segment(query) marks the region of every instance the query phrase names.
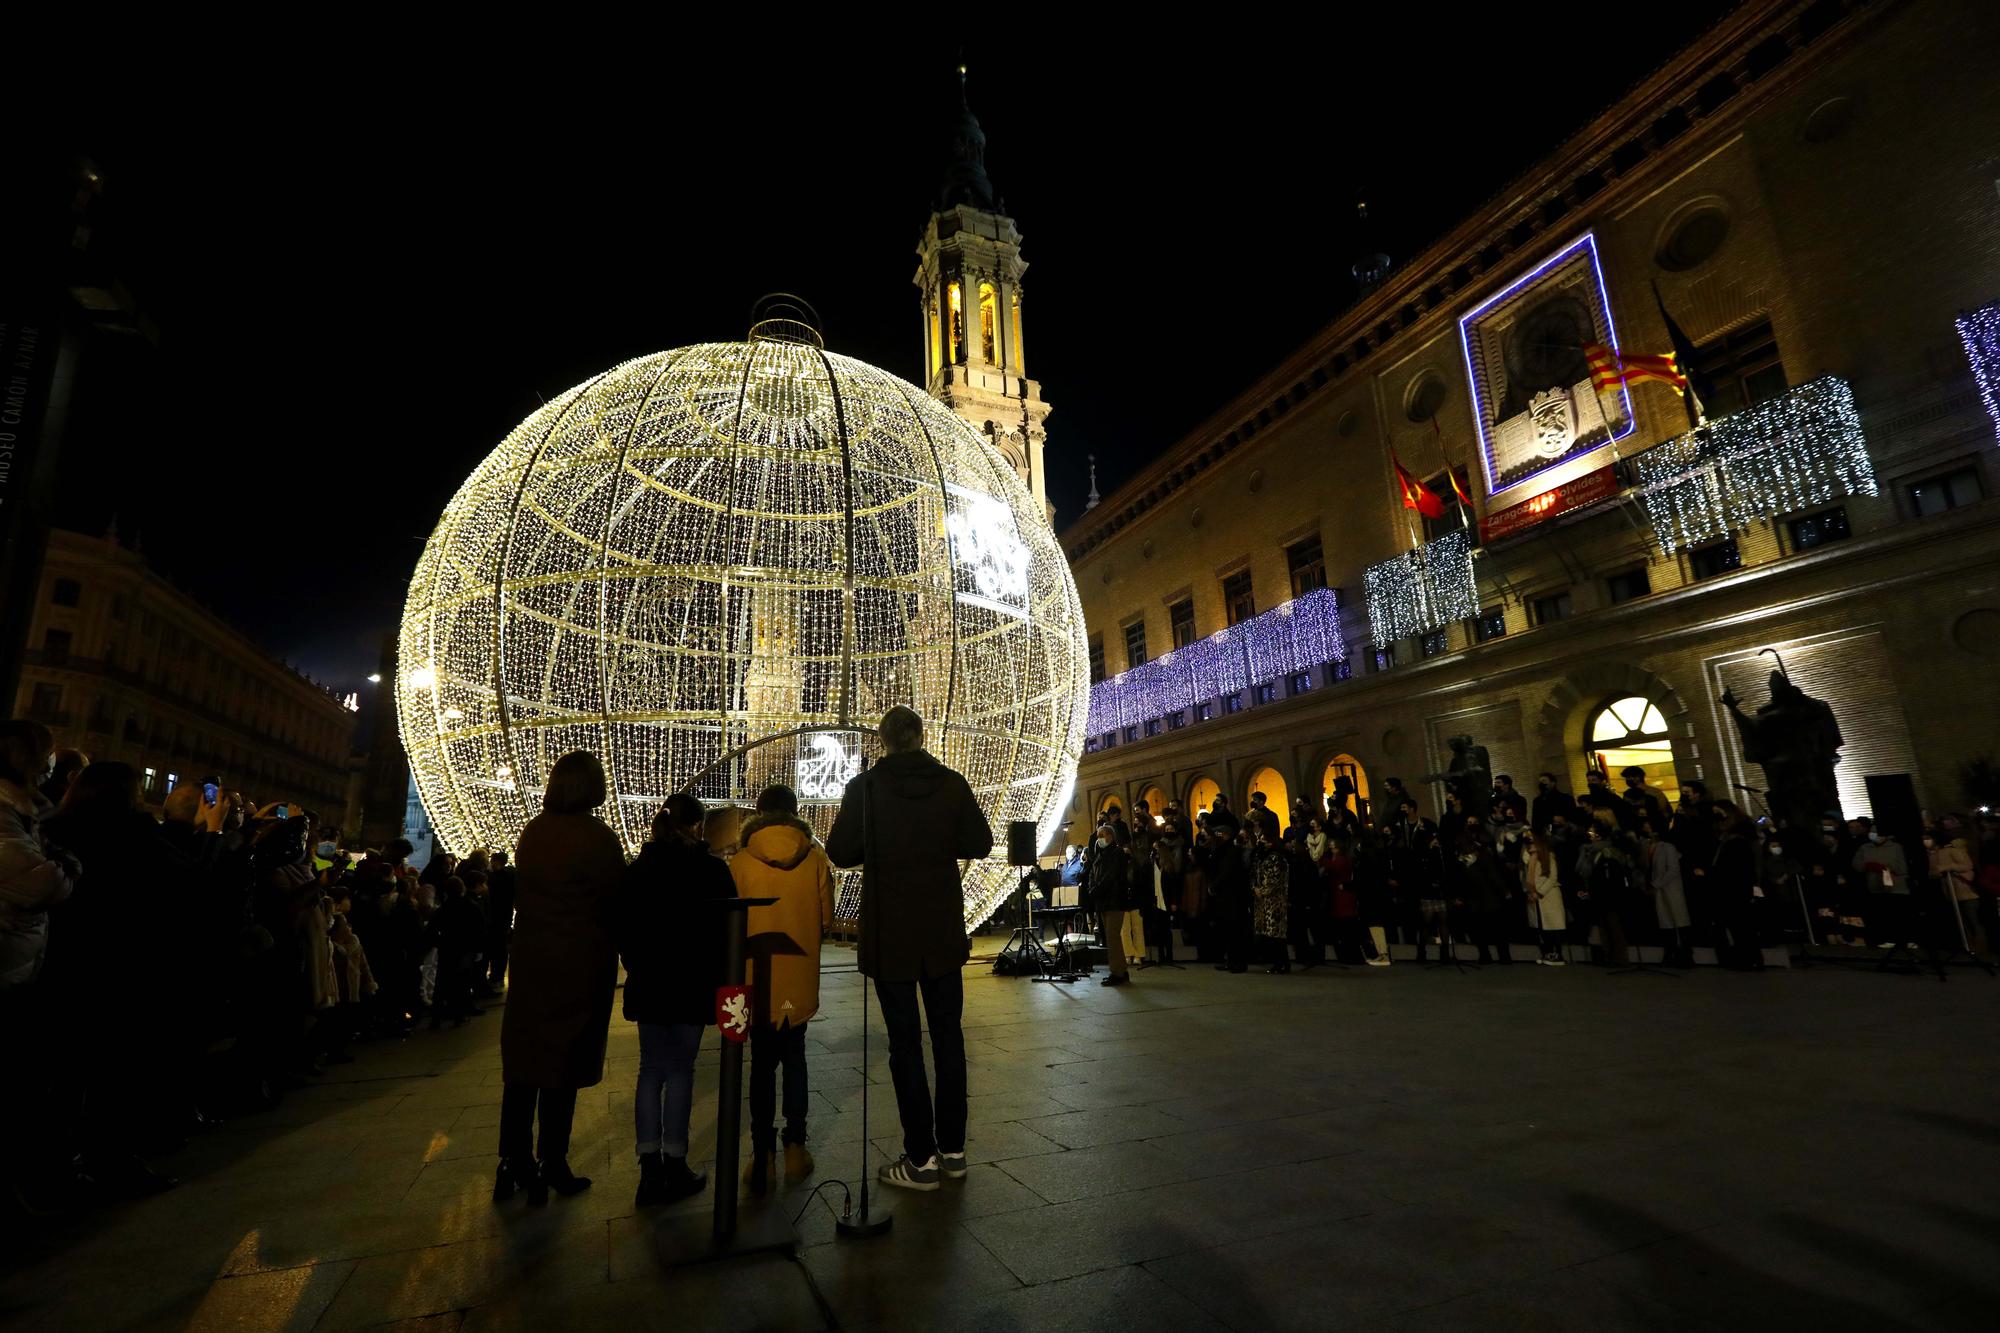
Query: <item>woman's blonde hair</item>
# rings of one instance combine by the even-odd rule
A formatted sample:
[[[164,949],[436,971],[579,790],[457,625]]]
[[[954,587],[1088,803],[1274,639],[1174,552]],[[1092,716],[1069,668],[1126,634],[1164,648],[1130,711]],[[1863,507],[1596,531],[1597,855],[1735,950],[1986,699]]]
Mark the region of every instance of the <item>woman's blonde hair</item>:
[[[560,757],[550,769],[544,800],[544,813],[571,814],[586,813],[600,807],[607,798],[607,780],[601,764],[596,755],[583,751],[573,751]]]

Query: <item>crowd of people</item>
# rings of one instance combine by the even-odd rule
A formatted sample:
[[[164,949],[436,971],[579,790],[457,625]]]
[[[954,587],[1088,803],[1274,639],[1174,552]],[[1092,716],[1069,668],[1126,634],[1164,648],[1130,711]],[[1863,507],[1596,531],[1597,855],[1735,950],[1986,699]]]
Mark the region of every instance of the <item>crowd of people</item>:
[[[1285,821],[1258,792],[1239,816],[1224,795],[1190,818],[1176,801],[1157,813],[1138,801],[1129,820],[1113,803],[1065,872],[1099,920],[1110,973],[1100,984],[1122,986],[1150,953],[1169,958],[1175,931],[1220,970],[1286,973],[1335,961],[1387,967],[1394,943],[1413,945],[1416,960],[1455,958],[1462,943],[1482,962],[1627,964],[1638,945],[1656,946],[1667,966],[1691,967],[1701,946],[1727,966],[1760,971],[1768,948],[1784,943],[1876,946],[1884,966],[1906,949],[1938,956],[1968,948],[1981,958],[2000,945],[2000,819],[1985,811],[1926,818],[1920,848],[1905,848],[1888,828],[1829,811],[1816,829],[1781,828],[1689,781],[1674,804],[1635,766],[1622,772],[1622,791],[1594,769],[1583,794],[1571,796],[1555,773],[1541,773],[1532,795],[1499,774],[1486,809],[1469,809],[1449,790],[1440,819],[1425,818],[1415,795],[1393,776],[1372,806],[1345,790],[1317,805],[1295,800]]]
[[[156,819],[145,803],[138,769],[53,748],[50,732],[34,720],[0,721],[0,1013],[9,1037],[3,1173],[16,1206],[31,1216],[65,1212],[104,1198],[158,1192],[177,1183],[159,1165],[194,1134],[224,1119],[269,1109],[332,1065],[350,1061],[353,1041],[469,1022],[504,983],[515,876],[504,852],[435,855],[419,872],[406,840],[354,854],[314,811],[287,800],[260,804],[210,778],[177,784]]]

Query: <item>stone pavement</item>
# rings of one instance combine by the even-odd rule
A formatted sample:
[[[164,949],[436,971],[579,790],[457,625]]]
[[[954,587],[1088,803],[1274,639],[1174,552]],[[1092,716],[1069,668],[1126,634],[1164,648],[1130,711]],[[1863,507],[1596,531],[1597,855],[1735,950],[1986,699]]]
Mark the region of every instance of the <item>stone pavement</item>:
[[[500,1085],[497,1012],[461,1030],[371,1046],[272,1113],[232,1123],[175,1159],[181,1189],[54,1230],[0,1261],[0,1325],[10,1329],[594,1329],[1249,1330],[1350,1328],[1995,1327],[2000,1288],[2000,987],[1975,973],[1935,979],[1832,970],[1744,975],[1709,970],[1677,980],[1518,965],[1462,975],[1405,965],[1278,977],[1150,970],[1125,989],[1052,986],[967,972],[972,1175],[932,1196],[895,1195],[895,1229],[878,1240],[835,1241],[830,1210],[800,1186],[770,1205],[803,1212],[800,1263],[772,1256],[668,1273],[655,1262],[648,1219],[634,1218],[630,1104],[636,1069],[636,1029],[614,1018],[608,1079],[580,1099],[574,1165],[596,1188],[538,1210],[489,1202]],[[817,1180],[852,1176],[861,1151],[859,981],[848,972],[826,978],[826,1008],[810,1033]],[[872,1086],[871,1167],[897,1146],[880,1024],[865,1073]],[[695,1155],[713,1151],[714,1033],[702,1056]]]

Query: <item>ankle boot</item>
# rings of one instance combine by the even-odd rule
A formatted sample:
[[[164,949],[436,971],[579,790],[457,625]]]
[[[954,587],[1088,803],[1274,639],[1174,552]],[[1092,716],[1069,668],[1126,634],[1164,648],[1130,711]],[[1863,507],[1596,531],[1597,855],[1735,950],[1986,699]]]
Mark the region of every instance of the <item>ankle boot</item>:
[[[538,1180],[533,1160],[524,1161],[511,1159],[502,1159],[497,1170],[492,1198],[494,1203],[502,1203],[511,1199],[518,1189],[531,1189]]]
[[[541,1163],[540,1180],[544,1186],[565,1197],[569,1197],[588,1189],[592,1182],[591,1178],[573,1174],[565,1159]]]
[[[646,1207],[666,1202],[667,1182],[663,1159],[658,1152],[648,1152],[639,1155],[640,1179],[635,1196],[634,1207]]]
[[[784,1177],[787,1184],[797,1184],[811,1174],[815,1168],[814,1159],[803,1142],[789,1142],[784,1145]]]

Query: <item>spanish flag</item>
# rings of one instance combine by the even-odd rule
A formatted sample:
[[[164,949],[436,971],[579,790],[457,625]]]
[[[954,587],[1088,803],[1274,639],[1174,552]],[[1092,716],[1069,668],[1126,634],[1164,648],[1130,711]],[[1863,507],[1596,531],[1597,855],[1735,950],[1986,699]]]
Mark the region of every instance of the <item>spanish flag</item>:
[[[1430,519],[1441,519],[1446,512],[1444,504],[1440,497],[1415,478],[1404,468],[1392,445],[1392,462],[1402,497],[1403,507],[1416,510],[1424,517]]]
[[[1643,355],[1624,353],[1601,344],[1589,344],[1584,348],[1594,388],[1600,394],[1613,389],[1620,383],[1632,384],[1650,381],[1667,384],[1678,393],[1686,391],[1688,380],[1679,369],[1675,354]]]
[[[1459,502],[1469,510],[1475,507],[1462,476],[1461,468],[1452,467],[1447,469],[1450,482]]]

